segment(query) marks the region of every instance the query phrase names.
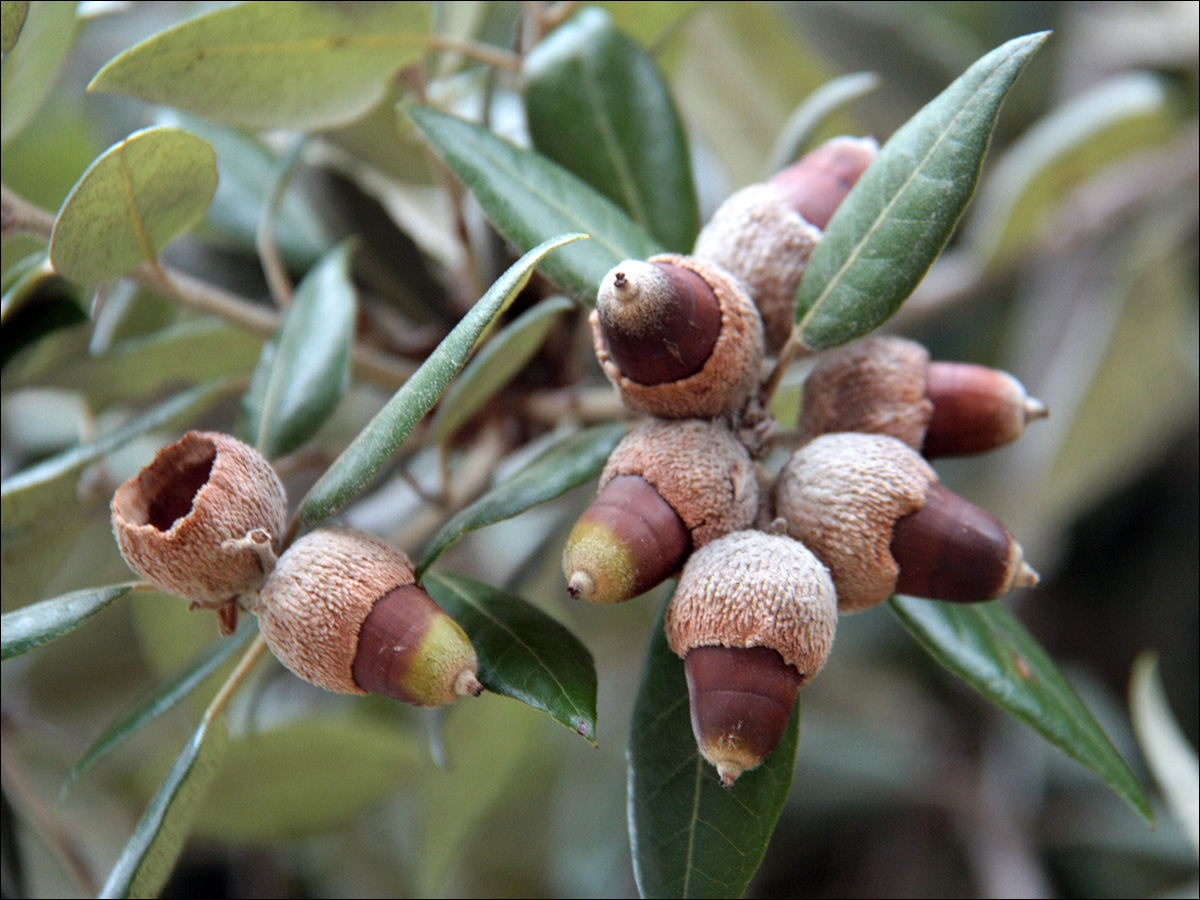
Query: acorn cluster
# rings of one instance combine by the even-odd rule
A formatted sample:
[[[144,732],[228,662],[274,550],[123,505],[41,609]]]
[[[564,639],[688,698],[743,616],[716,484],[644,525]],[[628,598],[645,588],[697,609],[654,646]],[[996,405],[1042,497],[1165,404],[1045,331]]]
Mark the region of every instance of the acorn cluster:
[[[922,345],[898,338],[870,337],[825,355],[805,381],[799,448],[779,473],[771,473],[754,459],[762,449],[759,391],[764,359],[784,346],[792,330],[794,301],[805,264],[833,212],[876,154],[874,141],[837,137],[768,181],[730,196],[699,235],[692,256],[665,255],[622,262],[604,277],[591,318],[595,355],[627,407],[653,417],[618,444],[601,475],[597,498],[577,522],[565,544],[563,563],[569,594],[603,604],[627,600],[678,574],[666,619],[667,643],[685,662],[693,729],[700,750],[729,788],[741,773],[760,765],[784,734],[799,689],[821,669],[832,646],[838,614],[871,608],[897,592],[960,602],[984,601],[1038,581],[1014,539],[992,516],[944,488],[926,458],[983,452],[1015,439],[1046,410],[1012,376],[976,365],[932,362]]]
[[[233,633],[242,608],[256,615],[266,643],[278,659],[300,677],[329,690],[349,694],[377,693],[420,706],[441,706],[465,694],[480,695],[476,653],[464,631],[415,583],[414,568],[406,555],[371,535],[342,528],[318,528],[284,549],[287,501],[283,486],[270,464],[256,450],[227,435],[192,431],[177,442],[161,448],[153,461],[115,492],[111,505],[113,528],[126,563],[152,586],[190,601],[192,607],[217,610],[223,634]]]

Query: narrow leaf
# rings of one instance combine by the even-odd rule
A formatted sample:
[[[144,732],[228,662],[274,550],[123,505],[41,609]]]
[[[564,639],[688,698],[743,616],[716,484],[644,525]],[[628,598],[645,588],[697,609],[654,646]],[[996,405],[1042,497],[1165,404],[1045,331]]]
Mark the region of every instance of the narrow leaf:
[[[356,292],[350,276],[351,244],[346,242],[326,255],[298,286],[273,348],[260,362],[267,374],[256,372],[254,382],[263,393],[247,400],[258,411],[253,444],[269,459],[291,452],[312,436],[334,410],[348,387],[357,311]]]
[[[778,172],[796,160],[824,122],[833,112],[876,89],[880,83],[880,77],[874,72],[859,72],[840,76],[831,80],[810,94],[790,115],[773,147],[767,169],[768,175]]]
[[[10,23],[17,26],[20,34],[12,33],[15,44],[6,54],[0,98],[0,145],[6,145],[33,120],[55,85],[58,71],[69,52],[75,34],[76,14],[74,3],[4,4],[4,26],[6,43],[9,36]],[[20,6],[26,6],[26,15],[20,15]]]
[[[3,520],[3,532],[6,538],[17,531],[45,519],[54,513],[77,502],[76,487],[80,474],[85,467],[144,433],[163,426],[203,407],[230,389],[230,381],[201,385],[172,398],[123,426],[86,443],[44,460],[5,479],[0,485],[0,510]]]
[[[73,630],[116,600],[132,591],[137,583],[126,583],[106,587],[85,589],[33,604],[3,615],[0,660],[7,661]]]
[[[538,351],[551,328],[564,313],[575,307],[571,301],[561,296],[553,296],[532,307],[495,335],[467,366],[441,402],[431,428],[433,439],[437,444],[445,441],[515,377]]]
[[[191,826],[228,750],[229,740],[224,720],[218,716],[215,720],[204,719],[178,757],[168,776],[150,803],[99,894],[101,898],[156,897],[169,877],[182,850]]]
[[[652,637],[631,724],[628,809],[635,877],[642,897],[741,897],[760,864],[791,787],[799,732],[799,701],[780,743],[759,768],[742,774],[731,789],[722,788],[715,768],[700,755],[692,730],[684,664],[668,646],[663,629],[665,603]]]
[[[632,219],[674,252],[689,252],[699,229],[699,213],[685,131],[665,80],[651,56],[640,45],[616,28],[606,10],[589,6],[536,47],[525,60],[525,106],[533,147],[575,174],[627,212]]]
[[[1157,655],[1144,651],[1135,661],[1129,687],[1131,719],[1143,755],[1159,787],[1162,797],[1190,843],[1195,854],[1200,858],[1200,760],[1172,711],[1159,671]]]
[[[462,370],[477,341],[492,320],[506,308],[527,283],[535,268],[551,250],[586,236],[577,234],[562,236],[546,241],[524,255],[500,277],[426,360],[311,488],[296,515],[301,523],[311,525],[335,514],[362,491],[417,424],[436,404],[447,384]]]
[[[1152,822],[1152,812],[1141,785],[1073,688],[1038,643],[1001,603],[951,604],[894,595],[888,603],[914,637],[942,666],[981,692],[989,700],[1027,724],[1066,753],[1098,774],[1112,790]]]
[[[430,42],[431,12],[429,3],[348,4],[273,1],[242,3],[193,18],[152,37],[119,55],[99,72],[88,87],[89,91],[120,93],[171,106],[231,124],[257,128],[309,130],[328,128],[355,120],[381,100],[398,69],[422,58]]]
[[[809,262],[799,290],[796,315],[800,340],[810,349],[822,349],[842,344],[868,333],[889,318],[908,297],[945,246],[974,191],[982,163],[1004,96],[1048,33],[1040,33],[1014,39],[983,57],[894,134],[833,216]]]
[[[467,533],[515,516],[535,506],[553,499],[598,476],[613,449],[626,433],[625,427],[616,423],[591,428],[569,436],[545,450],[521,470],[449,519],[429,541],[418,562],[418,577],[449,547]]]
[[[215,152],[206,141],[178,128],[157,127],[136,132],[107,150],[88,167],[68,196],[58,214],[51,237],[50,258],[57,271],[66,278],[87,284],[118,278],[144,262],[155,260],[163,247],[202,218],[217,186]]]
[[[514,698],[544,712],[596,745],[597,678],[591,653],[569,630],[521,598],[464,576],[441,573],[429,576],[423,584],[434,599],[463,627],[479,654],[479,679],[489,690]]]
[[[563,290],[582,302],[593,304],[598,285],[609,270],[626,259],[644,259],[664,249],[618,207],[568,171],[535,152],[523,150],[499,138],[486,129],[428,108],[413,108],[408,112],[434,149],[476,198],[495,227],[522,250],[563,232],[587,233],[592,240],[557,254],[545,264],[545,272]]]
[[[103,732],[85,752],[69,773],[63,791],[67,789],[109,754],[160,716],[174,707],[232,656],[235,651],[243,647],[251,636],[257,634],[257,626],[251,625],[241,629],[234,635],[211,645],[172,678],[157,687],[153,692],[126,715]]]

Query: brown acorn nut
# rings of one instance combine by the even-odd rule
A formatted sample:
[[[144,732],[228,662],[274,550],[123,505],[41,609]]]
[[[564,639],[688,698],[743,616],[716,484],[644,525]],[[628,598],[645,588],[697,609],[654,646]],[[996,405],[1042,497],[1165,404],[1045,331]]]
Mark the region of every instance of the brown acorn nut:
[[[223,634],[235,631],[238,615],[238,597],[260,589],[271,569],[286,523],[287,503],[284,488],[270,464],[255,449],[225,434],[191,431],[180,440],[159,450],[154,460],[117,490],[111,502],[112,528],[127,564],[155,588],[190,600],[193,607],[217,609]]]
[[[730,788],[740,774],[761,764],[782,738],[799,689],[822,668],[833,643],[837,617],[837,602],[829,572],[806,547],[786,536],[743,530],[719,538],[693,554],[684,569],[666,616],[666,635],[671,649],[685,660],[694,735],[703,756],[716,767],[723,785]]]
[[[283,554],[253,607],[265,639],[275,656],[295,674],[330,691],[351,694],[376,693],[419,706],[440,706],[467,694],[478,696],[483,689],[477,677],[478,662],[475,650],[460,626],[417,585],[409,557],[373,536],[349,529],[321,528],[300,539]]]
[[[1021,547],[991,515],[944,488],[927,462],[911,447],[888,435],[840,433],[821,436],[797,450],[778,477],[775,490],[776,512],[787,521],[788,534],[805,543],[830,570],[837,589],[840,612],[855,612],[875,606],[896,592],[946,601],[973,602],[994,599],[1014,588],[1035,585],[1039,576],[1024,560]]]
[[[1018,439],[1030,422],[1047,415],[1046,405],[1029,396],[1019,381],[1005,372],[974,364],[931,361],[927,350],[917,342],[893,336],[876,336],[852,343],[824,356],[806,379],[799,428],[802,443],[826,433],[853,432],[887,434],[900,439],[929,458],[983,453]]]
[[[647,423],[626,437],[613,451],[601,475],[597,499],[580,518],[567,538],[562,562],[570,595],[599,603],[622,602],[647,591],[679,570],[689,552],[728,532],[746,528],[753,522],[759,499],[758,484],[748,451],[722,422],[697,420],[658,420]]]
[[[613,268],[600,284],[596,308],[590,316],[596,357],[628,408],[664,418],[712,418],[741,410],[757,388],[762,362],[762,327],[758,312],[741,285],[718,266],[691,257],[663,254],[646,261],[628,260]]]
[[[697,238],[692,255],[720,264],[746,285],[763,318],[767,352],[775,353],[783,346],[792,329],[795,298],[807,261],[834,211],[878,152],[878,143],[870,138],[839,137],[826,142],[765,183],[751,185],[731,195],[719,208]]]

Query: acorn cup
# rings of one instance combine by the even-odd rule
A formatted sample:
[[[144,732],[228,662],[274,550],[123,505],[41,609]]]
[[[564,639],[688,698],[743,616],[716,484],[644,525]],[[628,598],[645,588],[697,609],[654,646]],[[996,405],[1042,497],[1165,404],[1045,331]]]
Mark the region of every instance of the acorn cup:
[[[940,485],[936,472],[915,450],[892,436],[872,434],[842,433],[820,436],[796,451],[775,481],[775,512],[786,520],[788,534],[807,545],[828,568],[836,586],[840,612],[857,612],[879,604],[895,593],[956,602],[977,602],[998,598],[1014,588],[1036,585],[1038,574],[1025,562],[1021,547],[994,517]]]
[[[878,143],[870,138],[839,137],[831,139],[767,181],[746,187],[727,198],[698,236],[692,255],[720,265],[744,284],[762,316],[767,352],[777,353],[792,331],[795,297],[808,260],[831,216],[878,152]]]
[[[605,373],[629,408],[663,418],[712,418],[739,412],[758,388],[763,352],[762,326],[757,309],[739,283],[716,265],[690,257],[664,253],[646,261],[628,260],[611,269],[600,284],[596,308],[590,316],[595,353]]]
[[[267,644],[276,657],[295,674],[327,690],[349,694],[377,693],[418,706],[440,706],[467,694],[478,696],[484,689],[477,676],[478,663],[475,650],[462,628],[415,582],[414,568],[406,555],[368,534],[341,528],[321,528],[300,539],[283,554],[252,608]]]
[[[827,570],[809,550],[787,536],[742,530],[719,538],[690,556],[667,612],[665,628],[669,647],[685,661],[693,731],[701,754],[716,768],[723,787],[731,787],[742,772],[760,766],[784,735],[799,689],[821,670],[833,644],[838,612],[834,586]]]
[[[252,594],[263,585],[273,565],[286,524],[287,503],[284,488],[272,467],[256,450],[226,434],[191,431],[178,441],[160,449],[153,461],[116,491],[111,502],[112,527],[122,554],[129,566],[156,589],[188,599],[193,607],[217,610],[223,635],[234,633],[238,619],[239,597]]]
[[[1028,395],[1023,385],[1008,373],[975,364],[931,361],[927,350],[919,343],[898,337],[876,336],[855,342],[823,356],[806,379],[799,425],[802,443],[826,433],[860,432],[892,435],[930,458],[983,453],[1017,440],[1031,422],[1049,414],[1044,404]]]
[[[658,420],[647,423],[621,441],[610,456],[600,478],[598,496],[570,532],[564,550],[563,567],[570,595],[597,603],[615,603],[642,594],[678,571],[691,551],[724,534],[751,526],[758,508],[759,492],[755,469],[748,452],[723,423],[697,420]]]

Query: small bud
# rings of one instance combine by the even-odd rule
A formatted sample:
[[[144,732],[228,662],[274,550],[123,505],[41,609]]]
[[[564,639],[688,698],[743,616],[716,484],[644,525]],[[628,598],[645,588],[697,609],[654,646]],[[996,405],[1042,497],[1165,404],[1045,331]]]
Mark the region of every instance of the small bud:
[[[286,497],[281,482],[269,463],[256,450],[229,436],[220,433],[190,432],[178,441],[159,450],[154,460],[117,490],[111,502],[112,526],[126,564],[157,589],[188,599],[193,606],[217,610],[223,634],[236,630],[239,597],[260,589],[270,571],[286,522]]]
[[[742,772],[757,767],[779,742],[785,730],[798,690],[823,667],[833,642],[837,618],[837,602],[829,573],[811,552],[789,537],[744,530],[719,538],[693,554],[686,565],[666,616],[666,635],[671,649],[685,660],[694,735],[703,756],[716,767],[723,785],[729,788]]]
[[[1005,372],[969,363],[930,362],[928,351],[916,342],[897,337],[879,336],[858,341],[825,355],[805,380],[803,405],[799,422],[802,443],[822,434],[850,431],[892,435],[930,458],[987,452],[1019,438],[1029,422],[1046,415],[1046,406],[1028,395],[1021,383]]]
[[[691,551],[722,535],[751,525],[758,506],[758,483],[749,453],[722,423],[696,420],[652,421],[626,437],[612,453],[601,476],[598,497],[571,530],[564,551],[563,567],[570,594],[599,603],[620,602],[643,593],[678,571]]]
[[[775,491],[776,510],[786,521],[789,535],[803,542],[828,566],[837,589],[840,612],[855,612],[875,606],[897,591],[933,599],[966,602],[994,599],[1014,588],[1037,583],[1037,575],[1024,561],[1021,548],[992,516],[941,486],[933,469],[914,449],[887,435],[843,433],[820,436],[796,452],[778,478]]]
[[[786,341],[792,329],[796,294],[808,259],[821,237],[821,230],[879,149],[874,140],[843,137],[832,139],[765,183],[751,185],[730,196],[719,208],[697,238],[692,255],[718,263],[745,284],[763,319],[767,351],[775,354]]]
[[[757,387],[762,362],[762,329],[756,308],[740,286],[717,266],[688,257],[665,254],[646,261],[627,260],[610,271],[602,282],[591,318],[595,351],[602,367],[629,408],[665,418],[714,417],[741,410]]]
[[[477,677],[477,655],[462,628],[415,584],[414,570],[406,555],[370,535],[346,529],[322,528],[307,535],[291,546],[282,556],[254,606],[266,642],[277,658],[295,674],[327,690],[351,694],[377,693],[419,706],[441,706],[467,694],[478,696],[483,689]]]

